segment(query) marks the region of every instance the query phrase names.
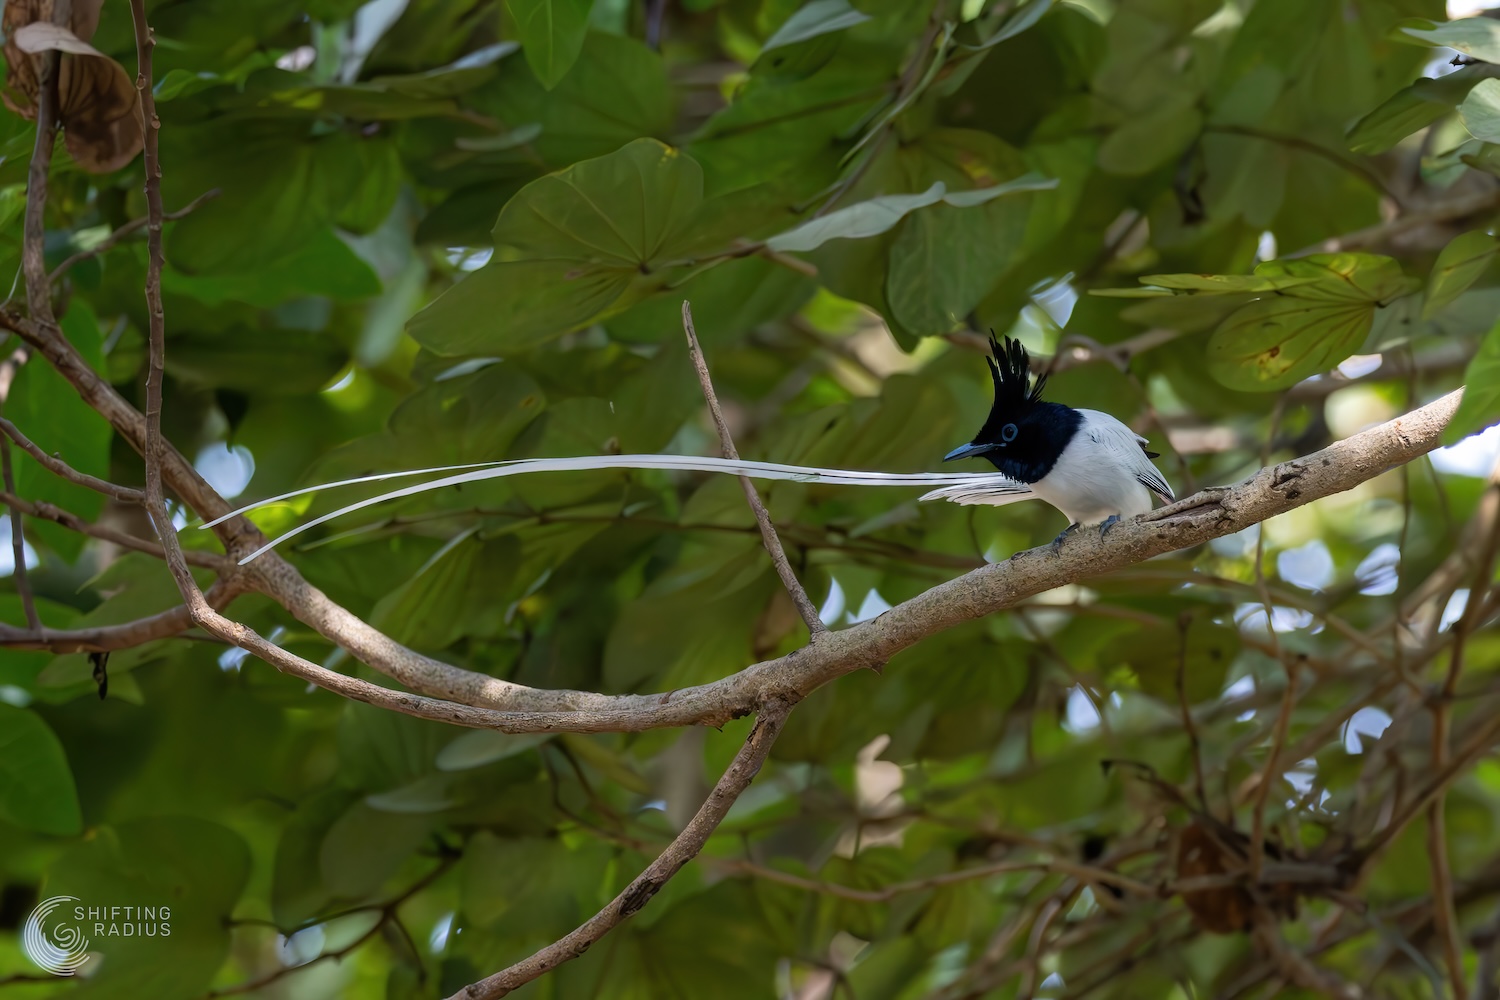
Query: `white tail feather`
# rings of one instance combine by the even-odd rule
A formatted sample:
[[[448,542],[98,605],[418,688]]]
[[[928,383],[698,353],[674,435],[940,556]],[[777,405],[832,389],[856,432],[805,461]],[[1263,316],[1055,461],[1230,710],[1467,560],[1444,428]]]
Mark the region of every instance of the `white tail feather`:
[[[460,468],[472,470],[380,494],[345,506],[289,530],[240,560],[242,565],[291,538],[335,518],[383,502],[451,486],[520,474],[550,471],[586,471],[604,469],[651,469],[726,473],[762,479],[840,485],[875,486],[941,486],[920,499],[952,499],[960,503],[1008,503],[1034,496],[1026,485],[993,473],[931,473],[899,474],[816,468],[723,458],[662,455],[627,455],[539,459],[446,467],[369,476],[300,489],[248,505],[203,525],[208,528],[226,519],[275,502],[320,489]]]

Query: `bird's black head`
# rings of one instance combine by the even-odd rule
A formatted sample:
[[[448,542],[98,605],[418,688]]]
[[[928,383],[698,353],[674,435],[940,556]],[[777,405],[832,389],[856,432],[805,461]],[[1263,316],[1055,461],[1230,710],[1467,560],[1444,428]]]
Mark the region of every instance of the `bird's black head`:
[[[1044,373],[1031,382],[1029,356],[1020,342],[1007,337],[1003,345],[991,333],[992,358],[988,360],[996,396],[990,415],[971,443],[955,449],[945,457],[945,461],[981,456],[989,460],[1000,472],[1020,482],[1033,483],[1046,476],[1082,422],[1081,414],[1069,407],[1044,401],[1040,397],[1048,377]]]

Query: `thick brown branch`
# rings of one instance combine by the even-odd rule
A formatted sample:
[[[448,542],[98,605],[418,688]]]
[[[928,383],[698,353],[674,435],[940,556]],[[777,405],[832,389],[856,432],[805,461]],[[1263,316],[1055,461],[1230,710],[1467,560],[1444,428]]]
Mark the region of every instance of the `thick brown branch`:
[[[795,702],[774,697],[762,708],[749,737],[693,818],[665,850],[606,907],[572,932],[524,960],[454,994],[451,1000],[495,1000],[584,953],[589,947],[641,909],[679,871],[700,852],[705,842],[761,769]]]
[[[811,648],[755,665],[716,682],[663,694],[608,695],[577,691],[533,689],[445,664],[407,649],[328,598],[273,552],[248,567],[247,585],[277,600],[300,620],[365,663],[416,690],[462,705],[392,691],[338,675],[271,645],[238,625],[250,652],[273,654],[272,665],[341,693],[410,714],[510,732],[631,731],[699,724],[716,725],[749,713],[768,690],[804,694],[844,674],[886,660],[900,650],[956,624],[1006,608],[1065,584],[1121,569],[1163,553],[1195,546],[1324,497],[1352,488],[1437,447],[1462,394],[1455,393],[1306,457],[1264,469],[1234,488],[1206,491],[1114,529],[1104,541],[1082,535],[1057,556],[1040,549],[979,569],[930,590],[873,620],[827,636]],[[12,313],[0,311],[0,324],[19,333],[52,363],[134,448],[144,449],[144,418],[54,333]],[[179,453],[167,446],[164,463],[173,490],[201,515],[216,516],[230,509]],[[264,539],[247,520],[235,517],[215,529],[232,555],[257,548]]]
[[[778,576],[809,631],[810,639],[814,641],[828,631],[792,568],[767,510],[754,485],[747,476],[739,476],[740,484],[760,530],[764,546],[770,556]],[[737,461],[739,456],[713,387],[710,374],[695,331],[689,301],[683,301],[682,318],[692,360],[697,376],[719,436],[723,458]]]

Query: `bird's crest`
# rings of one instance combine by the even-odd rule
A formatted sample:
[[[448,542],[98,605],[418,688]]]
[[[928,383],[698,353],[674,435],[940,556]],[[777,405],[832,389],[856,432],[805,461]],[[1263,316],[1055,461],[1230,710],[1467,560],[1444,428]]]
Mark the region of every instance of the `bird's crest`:
[[[1006,337],[1003,344],[991,331],[990,341],[993,358],[987,359],[991,372],[995,390],[995,409],[1007,411],[1018,410],[1040,401],[1042,392],[1048,376],[1044,373],[1037,377],[1034,384],[1030,384],[1030,361],[1028,353],[1019,340]]]

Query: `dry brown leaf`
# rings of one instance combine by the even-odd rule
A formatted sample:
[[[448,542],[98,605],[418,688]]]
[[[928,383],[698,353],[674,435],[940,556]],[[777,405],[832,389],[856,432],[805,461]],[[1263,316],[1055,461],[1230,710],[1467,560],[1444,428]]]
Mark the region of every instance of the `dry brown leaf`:
[[[104,0],[73,0],[70,17],[70,27],[73,33],[79,38],[86,41],[92,38],[98,26],[101,10]]]
[[[36,57],[52,50],[61,53],[58,69],[58,118],[63,128],[66,147],[81,168],[99,174],[115,170],[129,162],[142,149],[144,125],[134,82],[122,66],[84,41],[97,27],[102,0],[75,0],[71,21],[85,36],[50,22],[51,0],[7,0],[4,10],[5,52],[9,68],[5,104],[28,119],[35,119],[35,100],[39,85]]]
[[[1248,893],[1236,885],[1182,893],[1182,899],[1202,929],[1219,934],[1228,934],[1249,929],[1254,905]],[[1226,864],[1225,853],[1214,836],[1196,822],[1182,830],[1178,846],[1177,877],[1184,880],[1204,876],[1222,875],[1242,867],[1242,861],[1233,858],[1231,864]]]

